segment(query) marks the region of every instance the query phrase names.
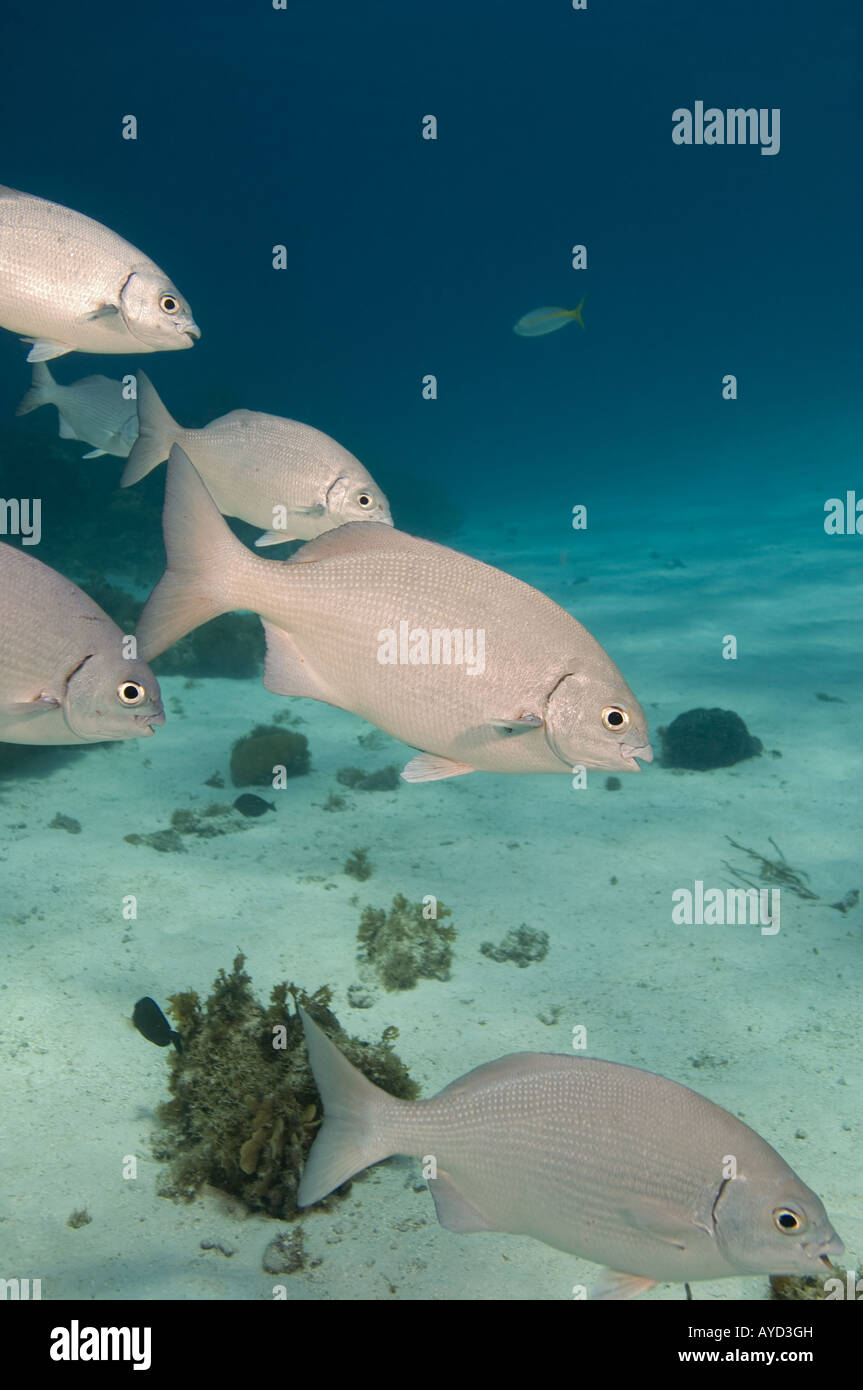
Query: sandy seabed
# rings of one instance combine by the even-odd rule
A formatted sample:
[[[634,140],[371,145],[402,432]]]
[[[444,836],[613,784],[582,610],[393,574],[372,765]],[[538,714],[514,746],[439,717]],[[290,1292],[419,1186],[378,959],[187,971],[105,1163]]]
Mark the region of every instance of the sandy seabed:
[[[427,1096],[472,1067],[514,1050],[568,1051],[574,1024],[587,1026],[589,1054],[656,1070],[705,1094],[755,1127],[820,1195],[847,1248],[842,1266],[855,1267],[863,1255],[861,906],[844,914],[828,906],[862,884],[857,826],[862,758],[858,721],[860,580],[854,538],[819,538],[815,515],[812,545],[799,543],[800,527],[728,533],[697,547],[684,526],[605,544],[591,535],[533,549],[528,525],[505,547],[494,530],[461,535],[459,547],[521,575],[569,608],[609,650],[646,708],[652,731],[698,705],[735,709],[766,746],[762,757],[712,773],[674,772],[655,764],[611,794],[599,772],[578,792],[567,778],[476,775],[378,793],[347,792],[344,812],[323,811],[339,766],[405,762],[410,752],[386,737],[373,752],[356,741],[368,727],[351,715],[306,701],[290,701],[311,744],[312,772],[273,794],[279,808],[234,836],[188,841],[186,854],[160,854],[123,838],[168,826],[173,810],[234,797],[226,771],[232,741],[286,706],[255,681],[163,679],[168,724],[152,739],[87,749],[34,776],[0,783],[3,920],[0,1236],[7,1275],[42,1279],[43,1299],[272,1299],[274,1279],[261,1270],[263,1249],[282,1226],[213,1191],[184,1206],[155,1195],[162,1167],[150,1156],[155,1107],[167,1096],[165,1054],[145,1042],[128,1021],[135,999],[193,988],[203,994],[240,949],[261,998],[281,979],[334,987],[334,1008],[349,1031],[374,1039],[388,1024],[399,1027],[397,1050]],[[278,1279],[291,1299],[570,1299],[574,1285],[594,1283],[597,1267],[520,1236],[451,1234],[439,1226],[413,1160],[394,1159],[371,1172],[333,1212],[308,1212],[302,1220],[311,1268]],[[457,934],[452,980],[423,982],[411,993],[378,993],[372,1009],[352,1010],[345,993],[357,976],[358,901],[384,907],[399,891],[414,901],[431,892],[451,907]],[[805,871],[817,902],[782,891],[780,932],[766,936],[755,926],[674,926],[671,915],[674,888],[731,884],[723,861],[750,868],[725,836],[772,857],[771,836],[795,868]],[[550,932],[548,957],[524,969],[487,959],[478,946],[524,923]],[[697,1299],[763,1299],[765,1277],[696,1284]],[[367,845],[376,872],[361,885],[342,871],[349,851]],[[80,835],[48,827],[58,811],[81,822]],[[722,636],[738,636],[738,661],[721,660]],[[644,1297],[679,1300],[683,1287],[663,1285]],[[124,921],[121,902],[133,893],[138,920]],[[227,779],[223,793],[203,785],[217,768]],[[93,1220],[77,1230],[65,1223],[81,1207]],[[123,1180],[123,1161],[137,1155],[137,1180]],[[557,1024],[539,1020],[557,1005]]]

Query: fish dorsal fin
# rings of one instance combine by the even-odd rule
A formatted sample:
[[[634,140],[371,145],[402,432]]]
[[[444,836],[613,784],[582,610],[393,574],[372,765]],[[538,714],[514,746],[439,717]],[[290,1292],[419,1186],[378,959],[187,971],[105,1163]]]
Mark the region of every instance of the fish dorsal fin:
[[[396,551],[405,548],[405,541],[412,545],[414,538],[396,530],[385,522],[358,521],[348,523],[311,540],[285,562],[289,565],[324,561],[331,558],[340,558],[354,554],[379,554],[385,551]]]
[[[429,1189],[433,1198],[439,1223],[446,1229],[454,1232],[465,1233],[500,1230],[500,1227],[491,1222],[464,1197],[449,1174],[438,1169],[438,1177],[429,1180]]]

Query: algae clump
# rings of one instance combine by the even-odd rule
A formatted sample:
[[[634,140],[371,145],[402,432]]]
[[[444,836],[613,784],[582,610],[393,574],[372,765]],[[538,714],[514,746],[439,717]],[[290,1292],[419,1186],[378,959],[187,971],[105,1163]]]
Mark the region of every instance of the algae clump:
[[[266,1007],[255,996],[240,953],[229,975],[220,969],[209,998],[203,1004],[193,990],[171,995],[168,1006],[183,1040],[183,1051],[169,1058],[171,1099],[158,1109],[163,1130],[157,1138],[154,1156],[170,1162],[170,1175],[160,1188],[161,1195],[190,1201],[205,1183],[241,1198],[249,1208],[285,1220],[297,1216],[296,1195],[304,1162],[321,1120],[321,1102],[308,1063],[301,1021],[296,1007],[299,1002],[334,1041],[347,1058],[374,1083],[399,1098],[414,1099],[419,1091],[387,1040],[368,1044],[346,1034],[329,1008],[330,992],[325,986],[310,995],[288,982],[274,986]]]
[[[351,766],[342,767],[336,773],[337,782],[350,788],[364,791],[391,790],[398,790],[401,780],[399,768],[395,765],[387,765],[367,774],[361,769]]]
[[[855,1298],[855,1293],[848,1290],[849,1277],[845,1271],[829,1261],[828,1268],[813,1275],[770,1276],[768,1297],[772,1300],[813,1301],[831,1301],[848,1297]],[[850,1276],[851,1285],[856,1289],[858,1281],[863,1279],[863,1267]]]
[[[373,873],[374,867],[368,856],[368,848],[360,848],[352,851],[344,866],[344,873],[361,881],[367,880]]]
[[[451,916],[451,910],[438,902],[434,907],[435,916],[431,916],[432,905],[412,904],[400,893],[394,898],[390,912],[369,906],[363,910],[358,931],[362,960],[373,969],[386,989],[390,991],[414,988],[419,978],[448,980],[450,976],[455,928],[440,921]]]
[[[524,923],[517,929],[508,931],[502,941],[497,945],[489,941],[482,942],[480,949],[482,954],[497,962],[512,961],[521,968],[526,968],[530,963],[543,960],[548,953],[549,945],[549,934],[543,930],[530,928]]]

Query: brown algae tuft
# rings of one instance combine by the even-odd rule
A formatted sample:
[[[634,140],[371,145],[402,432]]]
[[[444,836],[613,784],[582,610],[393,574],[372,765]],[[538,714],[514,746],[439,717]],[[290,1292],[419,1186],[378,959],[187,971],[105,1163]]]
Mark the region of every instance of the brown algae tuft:
[[[787,888],[799,897],[808,900],[818,900],[818,895],[811,890],[806,882],[808,875],[802,871],[794,870],[787,862],[784,855],[772,838],[767,838],[779,856],[777,860],[772,860],[749,848],[742,846],[726,835],[726,838],[732,847],[744,853],[757,862],[759,869],[759,881],[777,884]],[[743,871],[731,865],[726,861],[722,861],[725,867],[740,880],[751,887],[757,887],[756,882]]]
[[[824,1301],[840,1300],[849,1297],[853,1299],[858,1295],[854,1292],[863,1276],[863,1267],[854,1274],[841,1269],[831,1262],[825,1272],[812,1275],[772,1275],[769,1281],[771,1300]],[[849,1293],[849,1283],[852,1287]]]
[[[171,1098],[158,1109],[163,1129],[156,1139],[155,1156],[170,1163],[170,1174],[160,1187],[161,1195],[190,1201],[205,1183],[241,1198],[247,1207],[285,1221],[297,1215],[296,1195],[304,1161],[321,1120],[321,1102],[308,1064],[297,1004],[301,1004],[356,1066],[375,1084],[400,1098],[414,1099],[419,1091],[386,1038],[369,1044],[346,1034],[329,1007],[330,991],[325,986],[311,995],[287,982],[274,986],[266,1007],[253,995],[243,956],[238,954],[229,975],[220,969],[209,997],[202,1003],[194,991],[177,992],[167,1002],[183,1042],[183,1051],[169,1057]]]
[[[374,873],[374,866],[368,858],[368,848],[360,848],[352,851],[344,866],[344,873],[361,881],[367,880]]]
[[[178,808],[172,813],[170,828],[162,829],[146,834],[132,833],[124,837],[125,842],[136,845],[145,845],[160,852],[185,852],[186,848],[182,837],[191,836],[203,839],[209,839],[250,828],[241,823],[237,823],[232,819],[227,821],[223,818],[230,815],[232,808],[228,803],[210,802],[201,812],[190,808]]]
[[[363,910],[358,931],[362,961],[373,970],[388,991],[414,988],[420,978],[448,980],[450,976],[455,928],[440,919],[451,917],[451,910],[432,898],[420,904],[412,904],[400,893],[394,899],[389,911],[368,906]]]
[[[388,765],[367,774],[361,769],[351,766],[343,767],[337,771],[336,777],[339,783],[355,790],[368,791],[387,790],[398,790],[401,782],[400,769],[395,765]]]
[[[545,930],[529,928],[524,922],[518,929],[508,931],[498,946],[490,941],[482,942],[480,948],[481,953],[496,962],[512,962],[521,968],[525,968],[530,964],[544,959],[549,950],[549,935]]]

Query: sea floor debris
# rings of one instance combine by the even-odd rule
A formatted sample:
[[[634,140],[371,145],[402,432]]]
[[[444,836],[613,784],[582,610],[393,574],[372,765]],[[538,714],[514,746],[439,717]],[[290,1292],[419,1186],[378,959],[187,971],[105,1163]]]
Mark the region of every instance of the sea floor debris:
[[[740,881],[751,887],[759,887],[761,883],[770,883],[786,887],[802,899],[818,901],[820,896],[813,892],[807,882],[808,876],[804,871],[792,869],[780,848],[772,838],[768,836],[768,840],[779,856],[776,860],[769,859],[758,852],[742,845],[726,835],[725,837],[734,848],[743,852],[759,864],[758,880],[723,859],[722,864]]]

